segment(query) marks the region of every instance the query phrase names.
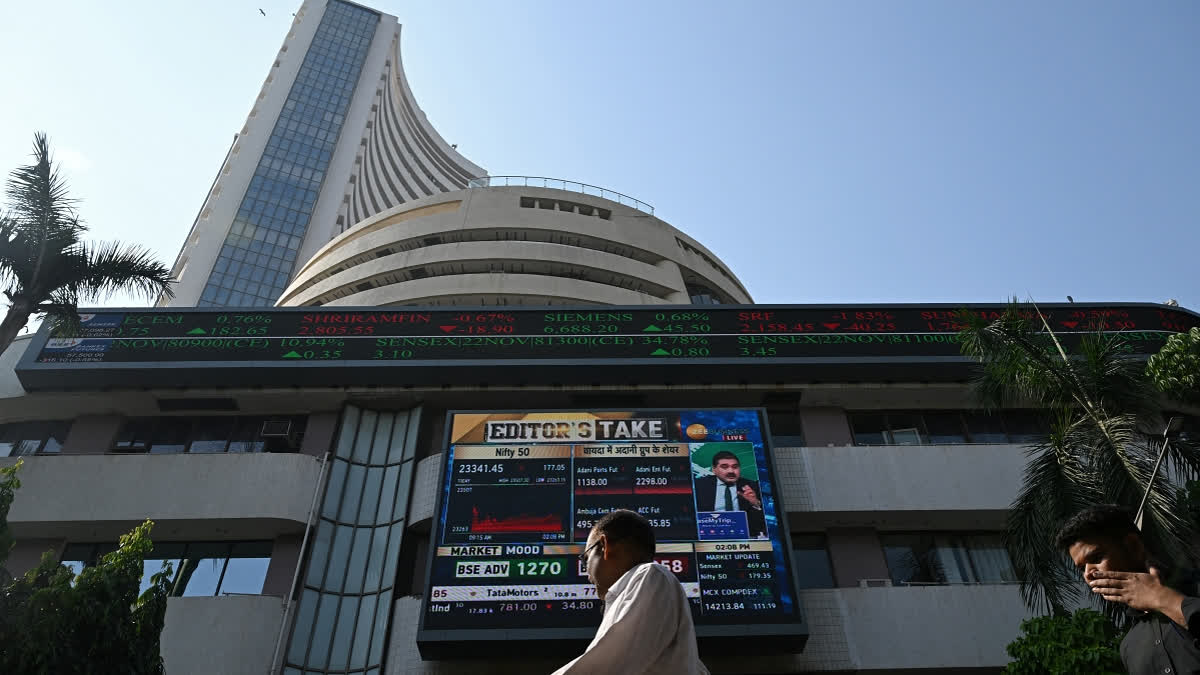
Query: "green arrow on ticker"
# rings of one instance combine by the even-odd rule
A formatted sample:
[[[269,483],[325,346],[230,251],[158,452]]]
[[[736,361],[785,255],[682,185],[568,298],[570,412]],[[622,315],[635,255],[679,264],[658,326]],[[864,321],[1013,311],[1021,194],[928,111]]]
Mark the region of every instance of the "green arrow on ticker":
[[[643,332],[661,332],[661,329],[655,325],[651,324],[643,329]]]
[[[202,328],[197,327],[191,330],[186,333],[186,335],[203,335],[208,333]]]
[[[293,350],[283,355],[282,358],[304,358],[298,352]]]
[[[649,355],[656,356],[667,356],[671,353],[661,348],[659,348]]]

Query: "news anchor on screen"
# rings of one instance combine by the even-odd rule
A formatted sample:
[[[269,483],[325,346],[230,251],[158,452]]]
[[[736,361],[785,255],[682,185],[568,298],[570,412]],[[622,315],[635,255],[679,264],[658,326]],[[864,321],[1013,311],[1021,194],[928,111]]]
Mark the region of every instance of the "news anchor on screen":
[[[732,452],[723,450],[714,454],[712,460],[712,476],[699,477],[694,480],[694,491],[698,512],[720,512],[741,511],[746,513],[751,538],[765,537],[767,533],[762,501],[758,482],[741,477],[741,468],[739,458]]]

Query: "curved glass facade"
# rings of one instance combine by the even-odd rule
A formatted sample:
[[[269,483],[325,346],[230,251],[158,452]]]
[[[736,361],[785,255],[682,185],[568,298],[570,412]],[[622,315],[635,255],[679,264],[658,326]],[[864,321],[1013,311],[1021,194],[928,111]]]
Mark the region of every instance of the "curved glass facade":
[[[286,656],[285,674],[318,673],[378,673],[382,664],[397,566],[405,526],[413,472],[419,411],[377,412],[347,405],[331,465],[300,596],[296,605],[296,617]]]

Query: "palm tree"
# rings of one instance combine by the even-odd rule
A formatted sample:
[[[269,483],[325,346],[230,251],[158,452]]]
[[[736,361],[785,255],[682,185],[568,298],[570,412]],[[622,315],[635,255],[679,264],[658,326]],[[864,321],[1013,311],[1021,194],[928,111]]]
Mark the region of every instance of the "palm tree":
[[[1076,573],[1066,556],[1056,550],[1052,541],[1058,528],[1069,516],[1095,503],[1117,503],[1135,510],[1147,486],[1162,440],[1164,401],[1145,374],[1145,359],[1130,355],[1119,333],[1099,331],[1082,335],[1057,335],[1036,305],[1013,301],[998,320],[989,322],[964,310],[961,316],[967,326],[961,334],[963,354],[980,360],[981,369],[974,386],[984,408],[1032,406],[1045,411],[1049,432],[1040,442],[1028,445],[1023,487],[1011,505],[1004,540],[1021,583],[1022,598],[1030,609],[1060,613],[1078,602],[1080,589]],[[1150,550],[1176,561],[1191,560],[1197,527],[1187,517],[1176,488],[1160,475],[1152,487],[1146,507],[1143,534]],[[1195,475],[1200,468],[1200,450],[1177,439],[1169,444],[1165,466],[1179,475]]]
[[[170,272],[148,249],[133,244],[84,242],[80,238],[87,230],[75,210],[76,201],[69,197],[65,180],[52,160],[46,134],[37,133],[34,141],[33,164],[15,169],[10,175],[6,188],[7,212],[0,214],[0,286],[8,300],[8,310],[0,324],[0,352],[4,351],[32,316],[45,314],[62,330],[78,326],[77,306],[80,301],[95,302],[116,291],[127,291],[150,300],[161,293],[171,297]]]

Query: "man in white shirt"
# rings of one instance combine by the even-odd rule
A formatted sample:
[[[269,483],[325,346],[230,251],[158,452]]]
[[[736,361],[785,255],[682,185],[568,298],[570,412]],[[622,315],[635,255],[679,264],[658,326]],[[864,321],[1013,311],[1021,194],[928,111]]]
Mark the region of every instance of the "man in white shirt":
[[[653,529],[643,516],[629,510],[617,510],[605,515],[593,526],[581,558],[604,606],[603,619],[595,637],[583,654],[558,670],[552,675],[635,674],[709,675],[699,659],[689,601],[676,577],[665,567],[653,562],[655,543]]]

